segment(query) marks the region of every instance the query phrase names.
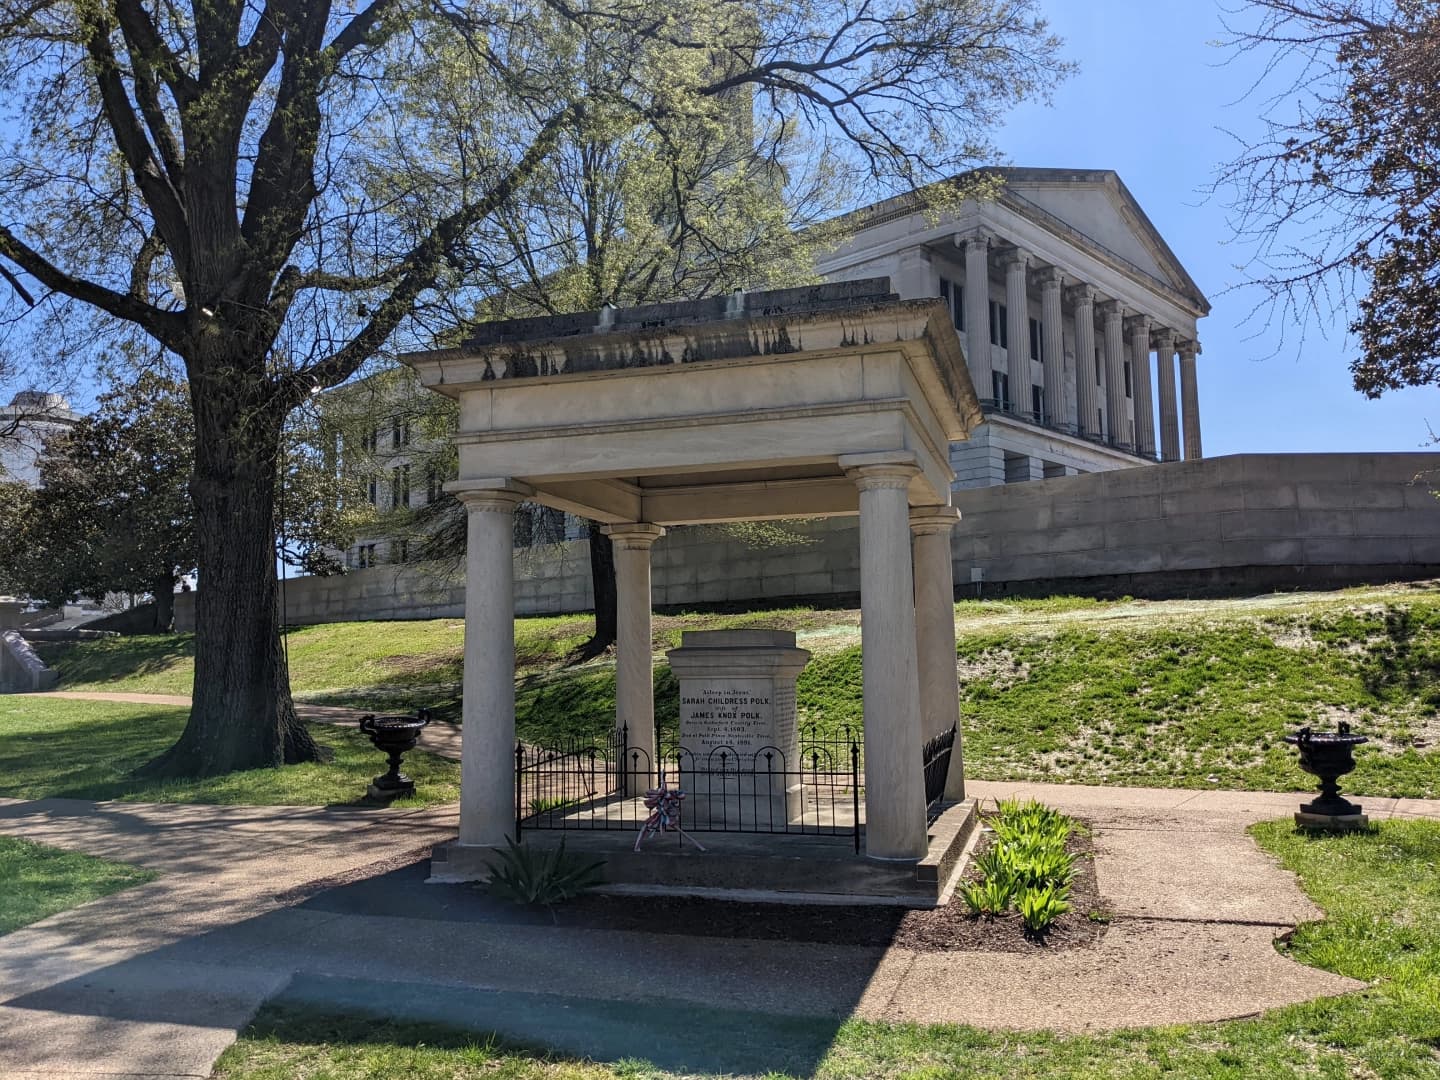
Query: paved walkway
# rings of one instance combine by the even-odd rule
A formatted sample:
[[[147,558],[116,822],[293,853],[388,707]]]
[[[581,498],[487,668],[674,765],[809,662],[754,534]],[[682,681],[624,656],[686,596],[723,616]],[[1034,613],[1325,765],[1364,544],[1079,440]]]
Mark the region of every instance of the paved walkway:
[[[95,1076],[206,1077],[216,1057],[268,998],[443,1021],[608,1060],[638,1056],[678,1072],[809,1073],[846,1017],[1082,1031],[1241,1016],[1361,985],[1287,960],[1271,944],[1282,929],[1323,915],[1243,831],[1249,823],[1294,812],[1296,794],[972,782],[970,794],[984,799],[1032,795],[1094,823],[1098,882],[1116,917],[1098,946],[1061,952],[946,953],[661,935],[555,926],[456,886],[425,886],[423,855],[456,832],[455,810],[271,808],[0,800],[0,831],[156,869],[161,878],[0,937],[0,1075],[10,1080]],[[1365,799],[1371,817],[1440,816],[1440,801]],[[672,1006],[656,1009],[658,972]]]
[[[1057,953],[934,953],[572,929],[502,911],[459,886],[424,886],[421,855],[455,833],[455,810],[264,808],[93,803],[73,800],[0,801],[0,831],[150,867],[164,876],[0,938],[0,1075],[9,1078],[137,1075],[201,1077],[263,1001],[273,997],[342,1009],[370,1009],[479,1027],[601,1058],[644,1056],[676,1071],[807,1071],[846,1016],[1077,1031],[1230,1017],[1359,986],[1292,962],[1271,947],[1280,929],[1321,914],[1243,832],[1245,824],[1293,806],[1294,796],[974,784],[977,795],[1037,794],[1096,823],[1098,879],[1117,916],[1099,946]],[[652,1009],[659,970],[685,975],[663,980],[676,1009]],[[1440,806],[1409,803],[1376,811],[1440,814]]]

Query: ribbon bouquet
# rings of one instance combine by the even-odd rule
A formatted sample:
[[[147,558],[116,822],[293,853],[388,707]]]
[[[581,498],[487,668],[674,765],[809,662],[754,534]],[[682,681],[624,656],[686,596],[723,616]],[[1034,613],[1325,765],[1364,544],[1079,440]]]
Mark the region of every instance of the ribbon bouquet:
[[[669,788],[662,780],[661,786],[647,790],[644,799],[644,805],[651,811],[648,817],[642,824],[634,848],[638,853],[646,837],[663,832],[674,832],[679,834],[681,845],[687,838],[701,851],[706,851],[705,847],[684,831],[680,824],[681,809],[685,794],[682,790]]]

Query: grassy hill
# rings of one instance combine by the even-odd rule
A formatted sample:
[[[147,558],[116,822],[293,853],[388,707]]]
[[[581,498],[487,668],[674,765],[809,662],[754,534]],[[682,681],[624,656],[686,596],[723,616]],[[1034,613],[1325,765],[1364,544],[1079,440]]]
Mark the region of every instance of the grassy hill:
[[[1190,787],[1304,789],[1312,786],[1281,737],[1304,724],[1332,727],[1342,718],[1373,738],[1347,788],[1370,795],[1440,796],[1440,587],[1418,585],[1215,601],[1105,602],[1077,598],[957,602],[957,662],[967,763],[973,777]],[[453,704],[458,696],[464,627],[458,619],[420,622],[354,623],[301,628],[287,635],[294,689],[302,700],[380,708]],[[614,710],[613,660],[570,666],[565,663],[589,631],[587,618],[566,616],[517,620],[518,722],[523,736],[536,740],[607,730]],[[861,722],[859,612],[793,608],[735,615],[691,614],[656,617],[656,652],[675,646],[682,630],[755,625],[792,629],[814,656],[799,683],[802,720],[828,728]],[[61,670],[63,688],[188,693],[192,669],[189,637],[123,639],[46,648],[47,659]],[[676,723],[675,683],[661,657],[656,676],[657,716],[665,727]]]

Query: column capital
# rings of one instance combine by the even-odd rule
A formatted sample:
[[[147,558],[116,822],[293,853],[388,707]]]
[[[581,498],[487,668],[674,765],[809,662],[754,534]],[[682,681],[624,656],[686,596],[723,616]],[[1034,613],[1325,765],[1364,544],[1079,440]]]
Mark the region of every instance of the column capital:
[[[629,522],[603,525],[600,532],[609,537],[614,545],[622,550],[649,550],[656,541],[664,535],[666,531],[663,527],[648,523]]]
[[[534,495],[534,488],[508,479],[494,479],[472,480],[461,479],[448,482],[443,486],[446,492],[454,495],[466,508],[468,513],[485,512],[497,512],[512,513],[517,505]]]
[[[1125,328],[1128,334],[1134,335],[1140,333],[1144,333],[1148,339],[1150,330],[1152,326],[1152,321],[1150,317],[1142,314],[1136,314],[1125,318]]]
[[[1062,287],[1065,279],[1063,271],[1058,267],[1052,265],[1038,268],[1032,274],[1035,284],[1042,288],[1051,288],[1058,289]]]
[[[923,535],[941,533],[948,535],[954,526],[961,518],[961,512],[953,506],[931,505],[910,508],[909,515],[910,528],[913,535]]]
[[[982,229],[975,229],[964,232],[957,232],[953,235],[952,239],[955,246],[965,249],[975,246],[980,246],[988,249],[992,242],[993,238],[992,234]]]
[[[1124,316],[1126,310],[1121,302],[1115,299],[1108,299],[1100,302],[1096,305],[1096,309],[1107,321],[1114,320],[1121,320]]]
[[[898,455],[882,454],[856,454],[841,456],[840,466],[861,491],[877,491],[883,488],[909,488],[912,480],[920,475],[920,467],[914,463],[914,454],[910,455],[910,461],[906,461]],[[872,456],[881,460],[877,461],[864,461]]]
[[[1186,359],[1193,361],[1201,351],[1198,341],[1191,339],[1184,339],[1177,341],[1176,346],[1177,350],[1180,354],[1182,359]]]
[[[1005,267],[1008,272],[1013,272],[1016,268],[1023,269],[1030,263],[1031,255],[1024,249],[1017,246],[1011,246],[1001,251],[999,257],[1000,264]]]
[[[1162,326],[1152,330],[1152,346],[1159,352],[1168,352],[1172,354],[1175,350],[1176,336],[1175,332],[1172,328]]]
[[[1096,288],[1088,283],[1078,283],[1065,289],[1065,299],[1075,306],[1086,304],[1093,305],[1097,298]]]

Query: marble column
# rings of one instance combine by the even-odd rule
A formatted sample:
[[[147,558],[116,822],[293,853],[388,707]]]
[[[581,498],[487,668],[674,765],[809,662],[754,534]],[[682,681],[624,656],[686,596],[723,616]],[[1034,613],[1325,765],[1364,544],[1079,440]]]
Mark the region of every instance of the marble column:
[[[1099,305],[1099,311],[1103,319],[1103,344],[1106,369],[1106,422],[1108,441],[1115,446],[1128,447],[1131,443],[1127,422],[1129,418],[1125,391],[1123,325],[1124,310],[1119,301],[1109,300]]]
[[[1153,388],[1151,376],[1150,355],[1150,341],[1151,321],[1147,316],[1137,315],[1125,321],[1131,344],[1133,394],[1135,426],[1135,448],[1137,453],[1150,460],[1154,460],[1156,443]]]
[[[1168,462],[1180,460],[1179,424],[1175,359],[1175,334],[1170,328],[1160,328],[1154,333],[1153,340],[1157,358],[1161,461]]]
[[[992,349],[989,328],[989,301],[988,240],[983,234],[961,238],[965,261],[964,304],[968,368],[977,396],[983,400],[991,395]]]
[[[1031,411],[1031,363],[1029,351],[1028,296],[1028,272],[1029,254],[1021,248],[1013,248],[1005,254],[1003,262],[1006,270],[1007,324],[1007,375],[1009,387],[1010,412],[1018,415],[1027,414]]]
[[[1094,311],[1095,291],[1090,285],[1078,284],[1067,291],[1074,311],[1076,364],[1077,434],[1083,437],[1103,437],[1103,431],[1098,428],[1098,392],[1094,332]]]
[[[859,489],[862,628],[862,664],[866,807],[866,854],[880,860],[916,860],[927,851],[919,689],[916,653],[917,636],[908,505],[908,483],[919,471],[915,464],[870,464],[847,470]]]
[[[913,507],[910,512],[910,527],[912,532],[917,636],[917,659],[923,736],[926,741],[956,726],[956,734],[945,792],[946,799],[957,801],[965,797],[963,755],[958,725],[959,711],[951,533],[961,514],[953,506]]]
[[[1057,427],[1066,421],[1064,406],[1064,364],[1062,300],[1063,274],[1057,267],[1047,267],[1038,274],[1042,303],[1043,401],[1044,415],[1041,422]]]
[[[1201,436],[1196,361],[1199,350],[1199,344],[1192,340],[1181,342],[1179,346],[1180,356],[1181,399],[1185,461],[1203,458]]]
[[[614,554],[617,596],[616,680],[616,727],[626,727],[628,749],[642,753],[629,755],[636,763],[630,792],[636,795],[652,784],[657,770],[654,712],[651,565],[652,546],[666,531],[661,527],[646,523],[624,523],[603,526],[602,531],[611,538]]]
[[[514,509],[529,492],[502,483],[492,488],[455,491],[467,512],[467,532],[463,704],[464,739],[462,749],[459,836],[460,846],[502,847],[515,830],[515,754],[513,526]]]

